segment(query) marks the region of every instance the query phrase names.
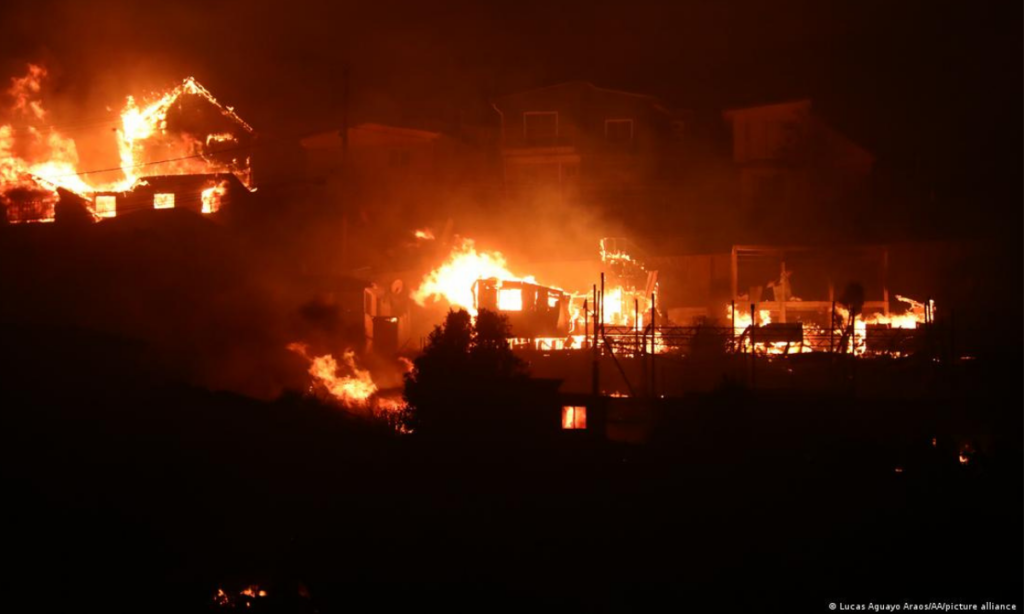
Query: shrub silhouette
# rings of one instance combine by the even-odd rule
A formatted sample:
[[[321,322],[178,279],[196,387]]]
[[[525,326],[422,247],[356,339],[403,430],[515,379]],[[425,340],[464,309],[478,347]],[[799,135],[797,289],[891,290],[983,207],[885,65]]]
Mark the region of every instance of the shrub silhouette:
[[[520,393],[528,378],[527,366],[512,351],[509,345],[509,325],[505,316],[482,309],[474,323],[468,312],[451,310],[443,324],[435,327],[422,354],[414,362],[414,369],[406,375],[405,398],[409,405],[408,425],[415,431],[422,433],[477,431],[498,425],[518,403]]]

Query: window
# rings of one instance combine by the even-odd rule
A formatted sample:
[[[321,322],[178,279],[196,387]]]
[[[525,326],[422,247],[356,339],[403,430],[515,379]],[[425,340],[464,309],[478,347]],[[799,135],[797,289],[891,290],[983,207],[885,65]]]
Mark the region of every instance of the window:
[[[95,200],[95,211],[98,216],[103,217],[112,217],[116,216],[116,196],[105,195],[103,196],[97,196]]]
[[[562,411],[562,429],[567,430],[575,430],[586,429],[586,406],[563,406]]]
[[[528,144],[539,145],[554,145],[559,134],[559,118],[557,112],[546,111],[544,112],[524,112],[523,116],[524,120],[524,138]]]
[[[634,132],[634,125],[632,119],[606,119],[605,124],[606,139],[611,145],[627,146],[632,143]]]
[[[512,288],[506,289],[502,288],[498,290],[498,307],[500,311],[522,311],[523,307],[522,289],[518,288]]]
[[[166,193],[158,193],[154,195],[154,209],[172,209],[175,205],[175,195]]]

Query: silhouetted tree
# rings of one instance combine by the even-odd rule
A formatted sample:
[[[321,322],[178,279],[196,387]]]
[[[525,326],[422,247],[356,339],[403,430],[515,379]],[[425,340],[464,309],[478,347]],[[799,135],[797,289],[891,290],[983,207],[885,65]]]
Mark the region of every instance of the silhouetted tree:
[[[408,424],[414,431],[425,432],[473,430],[499,422],[502,413],[515,407],[518,390],[528,378],[526,366],[512,351],[509,345],[509,327],[506,317],[482,309],[474,323],[468,312],[451,310],[444,323],[433,330],[424,351],[414,362],[414,370],[406,375],[405,397],[410,407]]]

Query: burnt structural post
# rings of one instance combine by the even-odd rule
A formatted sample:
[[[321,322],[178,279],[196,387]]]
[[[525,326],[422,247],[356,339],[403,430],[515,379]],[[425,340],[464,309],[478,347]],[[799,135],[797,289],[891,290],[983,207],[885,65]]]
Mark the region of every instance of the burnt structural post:
[[[639,355],[640,346],[639,333],[639,303],[638,298],[634,298],[634,322],[633,326],[634,330],[634,345],[636,349],[636,354]]]
[[[731,300],[731,332],[732,348],[735,353],[736,337],[736,329],[735,300]]]
[[[589,308],[587,299],[585,299],[583,307],[584,323],[584,338],[583,345],[584,349],[590,343],[589,336],[589,314],[588,312]]]
[[[657,350],[656,345],[656,293],[652,292],[651,297],[651,352],[650,363],[651,367],[650,380],[650,391],[651,397],[656,396],[656,362],[655,364]]]
[[[749,336],[751,352],[750,353],[750,380],[752,389],[756,387],[756,356],[755,333],[757,326],[756,304],[752,302],[750,306],[751,318],[751,325],[749,329]]]
[[[829,329],[829,352],[834,354],[834,332],[835,328],[836,306],[836,302],[833,300],[831,303],[831,309]]]
[[[600,380],[600,374],[599,359],[600,361],[598,338],[598,318],[597,311],[598,307],[597,294],[597,287],[595,283],[593,287],[593,304],[595,311],[593,317],[593,323],[594,331],[593,336],[592,359],[592,393],[595,398],[599,395],[600,391],[599,378]]]
[[[788,284],[786,281],[786,276],[787,272],[784,253],[780,259],[780,274],[779,289],[777,293],[776,300],[779,304],[780,314],[780,323],[787,323],[787,302],[789,299]]]

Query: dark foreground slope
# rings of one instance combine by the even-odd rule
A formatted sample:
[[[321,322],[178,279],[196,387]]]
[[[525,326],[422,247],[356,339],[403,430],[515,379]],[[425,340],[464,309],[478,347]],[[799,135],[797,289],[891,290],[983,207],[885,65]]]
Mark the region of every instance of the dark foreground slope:
[[[294,395],[269,403],[177,385],[149,372],[133,343],[80,330],[6,328],[0,392],[4,502],[0,510],[4,560],[0,601],[46,611],[213,611],[334,612],[434,607],[492,610],[557,607],[570,611],[737,611],[737,607],[790,611],[825,611],[829,602],[966,600],[1021,603],[1021,403],[1011,377],[1021,365],[989,365],[955,400],[939,403],[757,395],[730,389],[669,404],[666,421],[649,446],[625,447],[566,440],[495,442],[464,438],[440,442],[401,436]],[[252,584],[268,594],[250,599],[238,594]],[[957,458],[965,442],[975,450],[965,466]],[[233,600],[226,606],[215,605],[218,588]]]

